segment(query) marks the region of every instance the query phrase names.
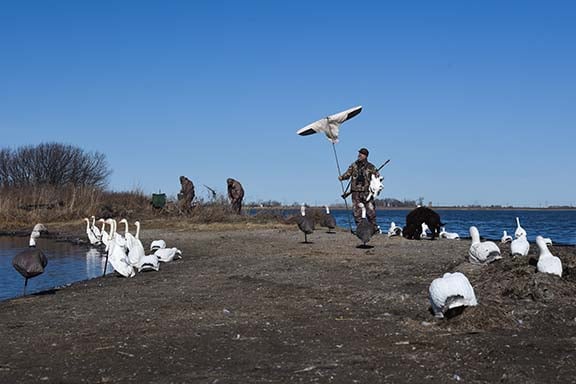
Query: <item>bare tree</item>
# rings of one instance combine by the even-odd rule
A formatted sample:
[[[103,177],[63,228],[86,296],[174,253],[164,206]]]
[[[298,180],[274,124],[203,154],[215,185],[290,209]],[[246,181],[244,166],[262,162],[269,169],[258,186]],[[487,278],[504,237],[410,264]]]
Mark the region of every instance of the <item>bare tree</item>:
[[[111,173],[104,154],[97,152],[87,152],[75,146],[56,143],[43,143],[36,146],[25,146],[15,149],[0,149],[0,184],[4,186],[18,186],[41,185],[64,186],[64,185],[87,186],[103,188],[107,185],[107,179]]]

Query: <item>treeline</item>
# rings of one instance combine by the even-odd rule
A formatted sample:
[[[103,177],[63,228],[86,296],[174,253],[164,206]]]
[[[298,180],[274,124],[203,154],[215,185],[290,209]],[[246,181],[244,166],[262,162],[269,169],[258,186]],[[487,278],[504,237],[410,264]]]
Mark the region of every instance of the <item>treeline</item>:
[[[104,154],[97,152],[87,152],[75,146],[56,143],[44,143],[34,146],[25,146],[15,149],[5,148],[0,150],[0,187],[24,187],[44,185],[51,186],[64,186],[104,188],[107,184],[108,178],[111,173]]]

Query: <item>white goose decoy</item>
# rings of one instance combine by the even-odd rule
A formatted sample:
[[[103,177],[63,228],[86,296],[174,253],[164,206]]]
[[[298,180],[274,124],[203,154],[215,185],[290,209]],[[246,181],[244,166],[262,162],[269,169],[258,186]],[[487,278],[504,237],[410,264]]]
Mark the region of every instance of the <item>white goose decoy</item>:
[[[139,272],[151,270],[158,271],[159,269],[159,260],[157,256],[153,254],[145,255],[144,248],[139,238],[140,230],[141,225],[139,221],[135,221],[136,230],[135,239],[135,243],[134,252],[139,252],[138,261],[135,266]]]
[[[520,236],[512,241],[510,247],[510,253],[512,257],[519,256],[527,256],[529,252],[530,246],[526,236]]]
[[[441,230],[438,237],[443,238],[455,240],[459,240],[460,238],[461,237],[457,234],[459,233],[451,232],[446,232],[445,227],[441,227]]]
[[[430,234],[431,232],[427,224],[423,222],[422,221],[421,227],[421,231],[420,238],[423,239],[427,239],[431,238]]]
[[[399,236],[403,235],[402,234],[402,228],[396,225],[395,222],[391,222],[390,226],[388,230],[388,237]]]
[[[373,197],[376,198],[380,193],[383,189],[383,177],[372,174],[371,179],[369,185],[369,193],[367,198],[366,201],[370,201]]]
[[[116,230],[116,221],[113,219],[107,219],[106,221],[110,226],[109,242],[107,248],[108,253],[107,255],[107,259],[115,270],[120,274],[125,277],[133,277],[135,273],[134,269],[129,260],[125,252],[123,247],[117,243]]]
[[[368,220],[366,216],[366,209],[364,203],[359,203],[358,205],[361,209],[361,220],[358,224],[356,228],[355,235],[363,242],[362,246],[366,247],[366,245],[370,240],[372,236],[376,231],[374,227]]]
[[[95,224],[96,220],[94,215],[92,215],[91,218],[91,225],[90,227],[92,231],[96,237],[101,243],[102,241],[102,234],[100,230]]]
[[[154,254],[158,259],[161,262],[168,262],[173,261],[173,260],[182,258],[182,252],[178,249],[174,247],[172,248],[163,248],[157,249],[154,253]]]
[[[297,218],[297,224],[300,230],[304,233],[305,239],[304,243],[309,243],[307,239],[307,235],[313,233],[315,226],[313,218],[306,216],[306,209],[304,204],[302,204],[301,207],[301,213]]]
[[[437,278],[433,280],[429,288],[429,298],[435,317],[443,318],[447,311],[453,308],[465,306],[477,306],[477,300],[473,288],[465,275],[459,272],[453,273],[445,273],[441,278]]]
[[[153,251],[158,250],[156,249],[166,248],[166,243],[164,240],[160,239],[161,240],[155,240],[151,242],[150,246],[150,250]]]
[[[339,126],[344,122],[352,118],[360,113],[362,109],[361,105],[329,116],[328,116],[302,128],[297,131],[297,135],[305,136],[321,132],[325,133],[328,139],[334,144],[338,143],[339,137]]]
[[[90,220],[87,218],[82,219],[86,222],[86,233],[88,238],[91,245],[97,245],[101,244],[101,240],[97,237],[92,228],[90,225]]]
[[[512,242],[513,239],[512,236],[511,236],[506,233],[508,232],[504,230],[501,239],[501,243],[507,243]]]
[[[548,248],[544,238],[541,236],[536,236],[536,243],[539,249],[539,258],[537,264],[537,270],[542,273],[547,273],[557,275],[561,277],[563,272],[561,260],[556,256],[553,255]]]
[[[42,224],[36,224],[30,236],[29,243],[29,248],[16,254],[12,261],[13,266],[25,279],[23,295],[25,295],[27,284],[29,279],[37,276],[43,273],[48,263],[48,259],[41,250],[36,248],[36,239],[40,237],[41,232],[47,231],[46,227]]]
[[[471,226],[469,230],[472,239],[472,243],[469,250],[469,261],[476,264],[486,264],[502,258],[500,250],[496,244],[490,241],[480,242],[480,235],[478,230],[475,226]]]
[[[105,231],[106,220],[102,218],[101,218],[97,221],[103,224],[100,230],[101,236],[101,240],[102,242],[105,246],[107,249],[109,242],[109,233]]]
[[[333,230],[336,226],[336,221],[334,217],[330,212],[329,206],[325,205],[325,212],[322,217],[321,224],[324,227],[328,228],[327,234],[328,233],[334,233]]]
[[[128,251],[128,257],[129,261],[132,266],[136,266],[140,263],[140,259],[145,256],[144,248],[139,238],[140,226],[140,222],[138,221],[135,222],[136,230],[136,235],[134,236],[129,232],[128,227],[128,222],[125,218],[119,222],[125,224],[125,234],[126,244]]]
[[[519,238],[521,236],[527,236],[527,234],[525,230],[520,224],[519,217],[516,217],[517,227],[515,231],[515,238]]]

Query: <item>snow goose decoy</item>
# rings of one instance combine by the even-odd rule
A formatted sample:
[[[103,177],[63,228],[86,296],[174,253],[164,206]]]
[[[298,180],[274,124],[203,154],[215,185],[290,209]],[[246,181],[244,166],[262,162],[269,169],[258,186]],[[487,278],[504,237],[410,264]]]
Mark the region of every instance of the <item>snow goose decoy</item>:
[[[513,239],[512,236],[511,236],[506,233],[508,232],[504,230],[501,239],[501,243],[507,243],[512,242]]]
[[[178,249],[174,247],[172,248],[163,248],[157,249],[154,253],[154,254],[158,259],[161,262],[168,262],[173,261],[173,260],[182,258],[182,252]]]
[[[129,227],[127,219],[123,219],[119,222],[125,224],[125,233],[124,237],[126,241],[127,253],[129,261],[132,266],[136,266],[139,262],[140,258],[145,256],[144,248],[141,242],[138,238],[139,234],[140,223],[136,221],[137,225],[136,236],[132,235],[129,231]]]
[[[501,254],[500,250],[496,244],[490,241],[480,241],[480,235],[478,230],[475,226],[471,226],[469,230],[472,240],[471,245],[469,249],[469,261],[476,264],[485,264],[490,263],[498,259],[501,259]]]
[[[375,227],[370,223],[366,217],[366,209],[364,203],[359,203],[358,205],[361,209],[362,213],[361,214],[361,220],[358,224],[356,229],[355,234],[362,242],[362,247],[366,247],[372,236],[376,231]]]
[[[89,218],[85,217],[87,218],[82,219],[86,222],[86,233],[89,241],[91,245],[97,245],[101,244],[101,240],[96,235],[94,232],[92,227],[91,227]]]
[[[109,233],[105,230],[106,220],[102,218],[101,217],[98,221],[98,222],[102,223],[101,229],[100,230],[101,236],[101,240],[105,247],[107,248],[109,243]]]
[[[518,238],[522,236],[527,236],[527,234],[525,230],[520,224],[519,217],[516,217],[517,227],[515,231],[515,238]]]
[[[477,300],[473,288],[465,275],[459,272],[453,273],[446,273],[440,278],[434,279],[430,285],[429,290],[429,299],[433,312],[436,317],[443,318],[450,309],[466,306],[477,306]]]
[[[134,224],[136,227],[136,232],[134,238],[134,243],[135,245],[133,249],[128,252],[138,252],[138,260],[135,266],[139,272],[151,270],[158,271],[159,269],[159,259],[155,254],[145,255],[144,248],[139,238],[140,231],[141,225],[139,221],[135,221]],[[130,253],[129,256],[130,259]]]
[[[459,233],[451,232],[446,232],[445,227],[441,227],[441,230],[438,237],[443,238],[455,240],[459,240],[460,238],[461,237],[457,234]]]
[[[91,223],[90,227],[92,231],[98,240],[101,242],[102,236],[100,229],[96,225],[96,220],[94,215],[92,215],[91,218]]]
[[[330,141],[334,144],[338,143],[339,137],[339,126],[344,122],[359,114],[362,110],[362,106],[358,106],[326,117],[308,125],[300,129],[296,132],[298,135],[305,136],[321,132],[325,134]]]
[[[527,256],[529,251],[530,246],[526,236],[520,236],[512,241],[510,245],[510,253],[512,257],[521,256]]]
[[[106,221],[111,227],[109,235],[109,242],[107,248],[107,260],[118,273],[125,277],[133,277],[135,273],[134,269],[129,260],[125,252],[124,247],[118,244],[117,241],[118,237],[114,235],[116,235],[116,221],[113,219],[107,219]]]
[[[166,243],[164,240],[160,239],[161,240],[155,240],[151,242],[150,247],[150,251],[154,251],[158,249],[165,248],[166,248]]]
[[[541,236],[536,236],[536,243],[539,249],[539,258],[537,264],[537,270],[542,273],[547,273],[557,275],[561,277],[563,272],[561,260],[558,257],[553,255],[548,248],[544,238]]]
[[[431,237],[431,232],[427,224],[423,222],[421,224],[421,230],[420,239],[430,239]]]
[[[45,226],[42,224],[37,224],[31,233],[29,241],[29,248],[20,252],[13,258],[12,263],[13,267],[24,277],[25,281],[23,295],[25,295],[27,284],[29,279],[37,276],[43,273],[48,263],[48,260],[42,251],[36,247],[36,239],[40,237],[41,232],[47,231]]]
[[[326,204],[325,208],[325,212],[322,216],[321,225],[324,227],[328,228],[327,234],[328,233],[336,233],[332,230],[336,227],[336,221],[334,217],[330,212],[330,210],[328,206]]]
[[[306,216],[306,209],[304,204],[302,204],[301,207],[301,212],[299,216],[297,216],[297,223],[298,227],[304,234],[305,238],[304,243],[309,243],[306,236],[314,232],[315,227],[313,218]]]
[[[402,228],[396,225],[395,222],[391,222],[390,226],[388,230],[388,237],[399,236],[403,235],[402,234]]]

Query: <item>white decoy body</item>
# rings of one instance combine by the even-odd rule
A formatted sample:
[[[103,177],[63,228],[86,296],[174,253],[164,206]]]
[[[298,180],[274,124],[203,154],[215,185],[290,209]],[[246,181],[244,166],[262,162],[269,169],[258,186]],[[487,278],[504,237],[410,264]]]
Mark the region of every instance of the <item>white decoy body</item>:
[[[25,296],[27,284],[29,279],[37,276],[43,273],[48,263],[48,259],[41,250],[36,248],[36,239],[40,237],[41,233],[47,231],[46,227],[42,224],[36,224],[31,233],[29,240],[29,248],[20,252],[14,256],[12,263],[13,267],[25,278],[24,290],[23,293]]]
[[[182,252],[178,249],[174,247],[172,248],[163,248],[157,249],[154,253],[154,254],[158,259],[161,262],[168,262],[173,261],[173,260],[182,258]]]
[[[530,246],[530,245],[526,237],[527,236],[520,236],[512,241],[510,247],[510,253],[513,257],[518,256],[527,256],[529,252]]]
[[[324,227],[328,228],[327,234],[328,233],[334,233],[332,230],[337,227],[336,226],[336,221],[334,217],[330,212],[330,210],[328,206],[326,204],[325,208],[325,212],[322,217],[321,224]]]
[[[102,234],[100,230],[95,224],[96,220],[94,215],[92,215],[91,218],[91,225],[90,227],[92,231],[96,237],[101,243],[102,241]]]
[[[102,223],[102,226],[100,230],[101,234],[101,241],[105,246],[107,250],[109,243],[109,233],[105,231],[106,220],[102,218],[97,221]]]
[[[86,233],[88,238],[91,245],[97,245],[101,244],[101,240],[97,237],[92,228],[90,225],[90,220],[87,218],[82,219],[86,222]]]
[[[508,232],[504,230],[501,239],[501,243],[507,243],[512,242],[513,239],[512,236],[511,236],[506,233]]]
[[[396,225],[395,222],[391,222],[390,226],[388,230],[388,237],[399,236],[403,235],[402,234],[402,228]]]
[[[440,278],[434,279],[430,285],[429,290],[429,299],[433,312],[436,317],[443,318],[447,311],[453,308],[465,306],[477,306],[477,300],[473,288],[465,275],[459,272],[453,273],[446,273]]]
[[[358,205],[361,209],[361,219],[360,223],[356,227],[355,235],[362,241],[364,248],[370,240],[373,234],[376,232],[374,227],[368,220],[366,216],[366,209],[364,203],[360,203]]]
[[[519,238],[521,236],[527,236],[527,232],[525,230],[520,224],[519,217],[516,217],[517,227],[515,231],[515,238]]]
[[[366,201],[370,201],[372,198],[376,198],[380,193],[383,189],[383,177],[372,174],[371,179],[369,185],[369,193],[367,197]]]
[[[150,250],[153,251],[158,250],[156,249],[166,248],[166,243],[164,240],[160,239],[161,240],[155,240],[151,242],[150,246]]]
[[[129,231],[128,221],[125,219],[123,219],[119,222],[125,224],[125,234],[127,253],[129,261],[132,266],[136,266],[139,262],[140,258],[145,256],[144,248],[141,242],[138,238],[140,229],[140,223],[136,220],[135,224],[137,228],[136,231],[136,236],[133,236]]]
[[[308,243],[307,236],[308,235],[314,232],[315,226],[313,218],[306,216],[306,209],[304,204],[302,204],[301,207],[301,213],[297,218],[297,224],[300,230],[304,233],[305,239],[304,243]]]
[[[339,126],[347,120],[357,115],[361,112],[362,108],[361,105],[329,116],[328,116],[302,128],[297,131],[297,135],[305,136],[321,132],[325,134],[330,141],[334,144],[338,143],[339,137]]]
[[[461,237],[457,234],[459,233],[451,232],[446,232],[445,227],[441,227],[441,230],[438,237],[443,238],[455,240],[459,240],[460,238]]]
[[[157,271],[159,270],[159,259],[155,254],[145,255],[144,248],[139,238],[140,231],[141,225],[139,221],[135,221],[136,231],[134,238],[134,246],[129,252],[129,260],[130,258],[130,252],[134,252],[138,254],[138,260],[134,266],[137,268],[138,272],[148,271],[152,270]],[[164,246],[165,248],[165,241]]]
[[[472,243],[469,249],[469,262],[477,264],[486,264],[502,258],[500,250],[496,244],[490,241],[480,241],[480,235],[478,230],[475,226],[471,226],[469,230],[472,239]]]
[[[556,275],[561,277],[563,272],[562,263],[560,259],[552,254],[548,248],[544,238],[541,236],[536,236],[536,243],[539,249],[539,258],[537,264],[537,270],[542,273],[547,273]]]
[[[420,238],[423,239],[427,239],[431,238],[430,233],[431,235],[431,232],[427,224],[423,222],[422,221],[421,227],[421,231]]]
[[[107,247],[108,255],[108,260],[114,269],[120,274],[125,277],[133,277],[135,273],[134,269],[129,260],[124,250],[124,247],[117,243],[116,230],[116,221],[112,219],[107,219],[106,221],[110,226],[109,242]]]

